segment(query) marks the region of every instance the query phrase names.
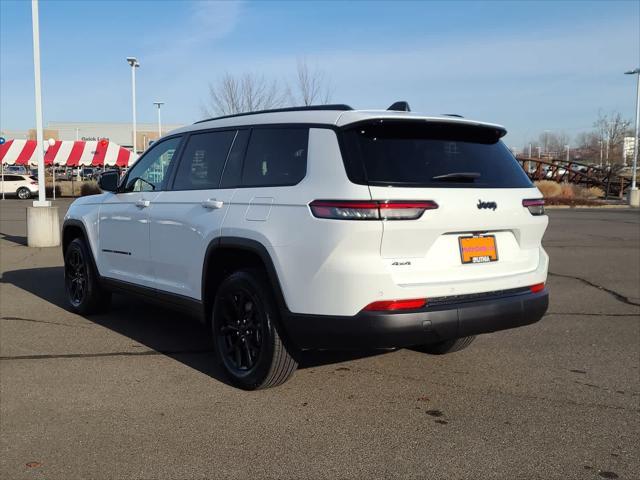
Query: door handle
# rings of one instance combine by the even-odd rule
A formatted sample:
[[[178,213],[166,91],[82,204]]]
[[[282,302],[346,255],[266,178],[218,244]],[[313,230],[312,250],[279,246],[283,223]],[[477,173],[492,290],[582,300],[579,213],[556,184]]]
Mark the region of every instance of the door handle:
[[[223,201],[218,201],[215,199],[208,199],[204,201],[203,200],[202,205],[204,208],[213,210],[214,209],[218,209],[222,208],[223,204],[224,204]]]
[[[148,200],[140,199],[136,201],[135,205],[140,208],[145,208],[150,206],[150,201]]]

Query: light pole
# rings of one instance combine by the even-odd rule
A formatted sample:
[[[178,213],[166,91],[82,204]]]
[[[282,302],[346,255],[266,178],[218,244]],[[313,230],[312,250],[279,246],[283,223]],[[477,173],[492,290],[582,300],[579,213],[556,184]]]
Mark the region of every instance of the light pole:
[[[56,199],[55,186],[55,173],[56,175],[55,168],[55,164],[52,158],[52,197],[54,201]],[[55,140],[51,137],[48,141],[49,148],[52,148],[55,144]]]
[[[636,68],[636,69],[625,72],[625,74],[637,76],[636,112],[634,143],[634,151],[632,165],[632,180],[631,189],[629,193],[629,204],[636,207],[640,206],[640,195],[636,183],[636,175],[638,156],[638,151],[640,147],[640,135],[639,131],[640,125],[640,68]]]
[[[600,168],[604,167],[603,166],[603,141],[601,140],[599,140],[600,152]]]
[[[158,137],[159,139],[162,135],[161,118],[161,106],[165,103],[163,102],[152,102],[157,106],[158,118]]]
[[[548,153],[548,143],[550,130],[545,130],[544,133],[545,142],[544,151],[548,158],[549,151]]]
[[[134,155],[137,155],[137,142],[136,119],[136,97],[135,74],[135,69],[139,67],[140,65],[138,61],[135,57],[127,57],[126,60],[131,67],[132,93],[132,121],[133,149]]]
[[[33,202],[34,207],[39,206],[48,206],[51,204],[46,201],[45,186],[45,179],[44,156],[43,151],[44,147],[43,132],[42,110],[41,87],[40,60],[39,27],[39,21],[38,0],[32,0],[32,24],[33,44],[34,66],[35,92],[36,135],[36,158],[38,166],[38,176],[42,181],[38,181],[38,200]]]
[[[45,190],[44,146],[43,135],[40,60],[39,23],[38,0],[32,0],[32,25],[35,97],[36,133],[36,157],[38,165],[38,200],[33,202],[33,207],[27,207],[27,246],[32,247],[54,247],[60,245],[60,237],[58,208],[51,206],[50,202],[46,201]]]
[[[566,161],[569,162],[570,160],[570,145],[565,145],[566,151]]]

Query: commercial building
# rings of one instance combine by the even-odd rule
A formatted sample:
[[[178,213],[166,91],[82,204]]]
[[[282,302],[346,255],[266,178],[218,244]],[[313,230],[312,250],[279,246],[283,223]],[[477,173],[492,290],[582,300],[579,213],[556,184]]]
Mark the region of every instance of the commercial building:
[[[44,129],[44,138],[65,141],[97,141],[105,139],[132,150],[132,123],[94,122],[68,122],[50,121]],[[137,128],[137,148],[139,154],[148,147],[150,143],[158,139],[158,125],[153,123],[138,123]],[[36,129],[31,129],[25,131],[5,130],[0,131],[0,135],[6,139],[21,139],[36,140]],[[184,125],[178,124],[162,124],[162,135]]]

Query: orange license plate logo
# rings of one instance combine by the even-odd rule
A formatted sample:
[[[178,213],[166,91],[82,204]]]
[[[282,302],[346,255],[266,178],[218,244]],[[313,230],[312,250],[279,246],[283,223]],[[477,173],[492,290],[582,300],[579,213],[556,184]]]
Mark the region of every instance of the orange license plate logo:
[[[484,263],[496,261],[498,260],[495,236],[475,236],[473,237],[460,237],[459,241],[462,264],[477,263]]]

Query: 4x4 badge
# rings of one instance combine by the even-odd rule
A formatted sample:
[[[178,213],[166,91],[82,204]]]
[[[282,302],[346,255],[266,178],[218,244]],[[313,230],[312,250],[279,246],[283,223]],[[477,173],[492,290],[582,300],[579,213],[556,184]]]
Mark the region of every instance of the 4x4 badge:
[[[497,203],[495,202],[483,202],[482,200],[478,200],[477,208],[480,209],[491,209],[495,211],[497,208]]]

